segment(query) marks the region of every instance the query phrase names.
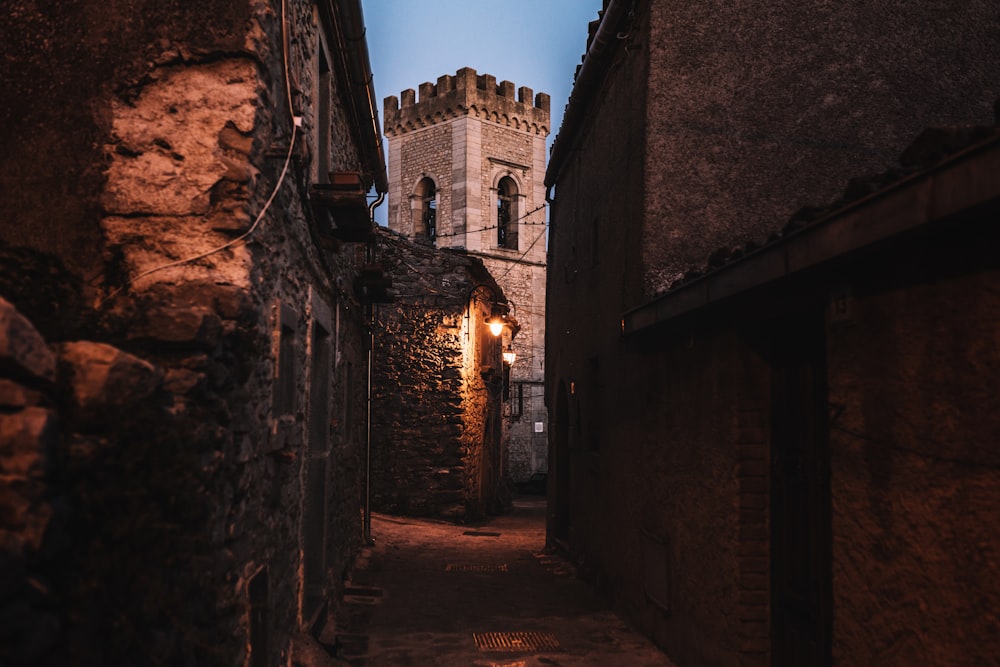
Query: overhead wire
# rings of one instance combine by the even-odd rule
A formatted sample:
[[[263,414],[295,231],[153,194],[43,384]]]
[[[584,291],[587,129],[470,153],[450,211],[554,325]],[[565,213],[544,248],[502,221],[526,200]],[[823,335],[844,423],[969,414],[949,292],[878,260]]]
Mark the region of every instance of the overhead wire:
[[[459,236],[497,229],[500,225],[492,225],[481,228],[449,233],[436,233],[434,238],[443,238]],[[527,226],[529,225],[534,226],[547,226],[548,222],[520,222],[523,220],[546,207],[545,203],[527,212],[523,215],[511,221],[511,224],[516,223]]]

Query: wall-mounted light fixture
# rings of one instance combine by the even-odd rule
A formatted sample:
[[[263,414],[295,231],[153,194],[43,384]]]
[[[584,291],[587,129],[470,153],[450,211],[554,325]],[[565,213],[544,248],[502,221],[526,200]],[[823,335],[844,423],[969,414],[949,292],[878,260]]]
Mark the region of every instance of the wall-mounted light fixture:
[[[491,310],[490,320],[487,323],[491,334],[495,337],[499,337],[503,332],[504,328],[507,324],[506,317],[506,309],[498,303],[494,303]]]
[[[510,337],[514,336],[519,328],[515,321],[509,315],[509,304],[502,296],[497,294],[493,288],[487,285],[476,285],[470,294],[470,299],[475,300],[475,293],[479,290],[489,293],[490,314],[486,324],[492,336],[498,338],[502,336],[505,328],[510,332]]]
[[[509,343],[506,348],[502,353],[503,361],[509,366],[513,366],[516,359],[516,354]]]

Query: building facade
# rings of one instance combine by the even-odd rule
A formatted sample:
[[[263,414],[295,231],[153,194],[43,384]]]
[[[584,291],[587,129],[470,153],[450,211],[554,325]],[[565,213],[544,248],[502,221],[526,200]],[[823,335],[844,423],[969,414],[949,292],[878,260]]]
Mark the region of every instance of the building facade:
[[[547,467],[547,418],[542,393],[544,362],[546,243],[544,175],[545,167],[545,139],[549,132],[550,106],[549,96],[514,84],[468,68],[419,86],[419,96],[411,89],[384,99],[384,124],[389,156],[389,227],[407,237],[444,248],[463,248],[470,255],[480,258],[502,288],[510,308],[509,314],[519,325],[515,338],[503,341],[516,355],[506,393],[505,416],[510,444],[510,478],[517,482]]]
[[[440,249],[413,242],[388,230],[379,229],[375,252],[380,270],[392,281],[391,302],[378,304],[373,318],[372,437],[372,506],[378,511],[411,516],[431,516],[456,521],[474,520],[510,507],[509,490],[502,473],[508,468],[502,421],[503,383],[511,370],[501,357],[502,338],[492,335],[488,325],[504,295],[478,258],[458,250]]]
[[[589,577],[680,666],[980,664],[996,654],[1000,581],[990,564],[1000,558],[1000,540],[982,530],[997,521],[997,458],[989,444],[999,425],[985,389],[998,382],[998,262],[987,239],[998,212],[996,101],[1000,14],[995,3],[974,2],[944,16],[935,2],[864,6],[814,2],[759,6],[611,0],[596,23],[546,172],[551,201],[546,392],[550,411],[549,540],[572,554]],[[926,126],[978,126],[974,129],[925,131]]]
[[[366,191],[387,189],[360,2],[291,0],[287,2],[117,3],[86,2],[43,7],[17,1],[7,8],[0,59],[5,90],[0,131],[5,149],[0,159],[0,434],[0,553],[1,663],[10,664],[290,665],[298,646],[326,624],[362,543],[367,323],[363,299],[352,290],[372,229]]]

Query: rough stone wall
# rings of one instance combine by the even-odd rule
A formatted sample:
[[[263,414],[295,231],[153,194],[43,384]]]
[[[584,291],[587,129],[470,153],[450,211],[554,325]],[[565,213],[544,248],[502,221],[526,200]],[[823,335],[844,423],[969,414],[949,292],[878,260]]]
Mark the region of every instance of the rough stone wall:
[[[635,27],[626,30],[642,47],[630,50],[629,62],[648,49],[651,66],[648,80],[645,227],[643,242],[643,281],[647,295],[664,290],[694,264],[702,262],[721,247],[764,241],[799,207],[820,205],[835,198],[849,178],[884,171],[924,127],[983,123],[992,117],[992,103],[1000,93],[994,72],[1000,67],[1000,6],[990,0],[974,0],[951,12],[935,0],[864,5],[816,0],[808,3],[785,1],[748,8],[721,1],[692,5],[663,2],[644,2]],[[640,27],[649,19],[649,33]]]
[[[498,432],[492,434],[489,413],[499,407],[499,395],[490,386],[498,370],[499,348],[485,329],[496,285],[487,276],[477,258],[412,243],[390,232],[381,232],[378,247],[379,260],[393,280],[396,303],[379,305],[376,314],[373,374],[373,499],[377,509],[394,513],[464,519],[482,516],[487,509],[496,509],[504,494],[491,474],[497,464]],[[484,284],[488,299],[475,288]]]
[[[85,340],[48,345],[31,325],[4,300],[3,311],[5,493],[3,499],[4,590],[14,594],[4,598],[5,615],[19,620],[4,627],[3,658],[11,664],[92,664],[127,661],[142,655],[153,665],[197,658],[205,664],[227,664],[240,654],[238,641],[219,641],[220,627],[233,632],[232,618],[216,618],[229,605],[221,605],[218,583],[233,574],[227,567],[232,556],[213,544],[213,498],[206,488],[217,483],[220,452],[206,445],[218,437],[218,427],[179,407],[194,371],[168,370],[111,345]]]
[[[215,1],[192,5],[182,2],[164,2],[142,8],[142,20],[135,20],[135,4],[131,2],[113,8],[98,2],[67,3],[37,11],[34,3],[15,0],[5,5],[6,19],[0,27],[0,39],[5,56],[0,62],[0,80],[4,81],[6,103],[0,109],[0,143],[6,147],[0,159],[0,240],[12,247],[24,247],[63,257],[68,268],[89,288],[100,283],[107,268],[101,254],[100,199],[104,181],[105,141],[111,125],[110,96],[113,91],[127,98],[130,89],[152,69],[177,61],[195,62],[215,59],[214,53],[243,53],[253,32],[251,4]]]
[[[311,621],[303,579],[303,551],[317,540],[304,516],[309,498],[320,498],[327,551],[321,559],[323,596],[333,600],[359,546],[364,400],[364,316],[359,302],[337,285],[351,285],[359,257],[348,246],[320,255],[298,186],[313,180],[311,156],[317,153],[315,82],[319,29],[310,3],[288,2],[295,109],[304,119],[287,175],[268,213],[256,218],[278,183],[292,132],[280,57],[280,10],[263,1],[179,9],[166,2],[151,10],[137,3],[62,7],[43,15],[18,2],[12,14],[15,35],[0,48],[25,60],[13,84],[20,94],[18,106],[3,107],[16,134],[3,158],[3,265],[0,287],[48,339],[59,362],[58,377],[18,371],[5,382],[5,402],[22,452],[33,442],[58,452],[43,475],[19,468],[14,508],[35,501],[41,520],[21,510],[9,526],[21,533],[4,546],[22,597],[24,580],[34,589],[15,603],[44,611],[42,640],[8,657],[16,664],[97,664],[149,663],[243,664],[250,652],[270,665],[289,659],[289,638]],[[321,456],[308,456],[312,413],[314,334],[320,325],[330,334],[329,426],[320,439]],[[334,82],[332,100],[333,168],[358,168],[359,154],[341,102],[342,82]],[[291,408],[275,415],[282,335],[289,341]],[[55,517],[65,517],[71,528],[44,518],[43,486]],[[266,582],[263,600],[250,600],[249,581]],[[262,619],[266,640],[250,628],[252,619]],[[44,63],[36,55],[44,42],[51,46]],[[88,25],[87,40],[74,30]]]
[[[0,657],[17,664],[39,659],[54,647],[59,633],[59,618],[46,609],[52,601],[43,579],[46,568],[37,562],[55,512],[50,491],[49,474],[54,467],[58,441],[56,412],[51,389],[56,379],[56,358],[35,328],[6,300],[0,299],[0,451],[0,569],[4,594],[0,604],[0,613],[8,620],[0,636]],[[63,525],[60,531],[65,542],[68,527]]]

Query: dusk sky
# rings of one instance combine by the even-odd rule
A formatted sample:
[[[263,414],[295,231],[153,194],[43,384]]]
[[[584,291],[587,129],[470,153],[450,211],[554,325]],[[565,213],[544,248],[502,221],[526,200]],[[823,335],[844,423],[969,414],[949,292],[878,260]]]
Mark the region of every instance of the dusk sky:
[[[603,0],[507,0],[500,4],[454,0],[362,0],[368,44],[382,125],[382,100],[389,95],[399,96],[401,91],[455,72],[462,67],[471,67],[481,74],[493,74],[498,81],[511,80],[517,88],[524,86],[551,95],[552,124],[549,145],[558,131],[571,89],[576,66],[580,63],[586,47],[588,23],[598,17]],[[388,208],[384,204],[376,212],[376,219],[384,225]]]

